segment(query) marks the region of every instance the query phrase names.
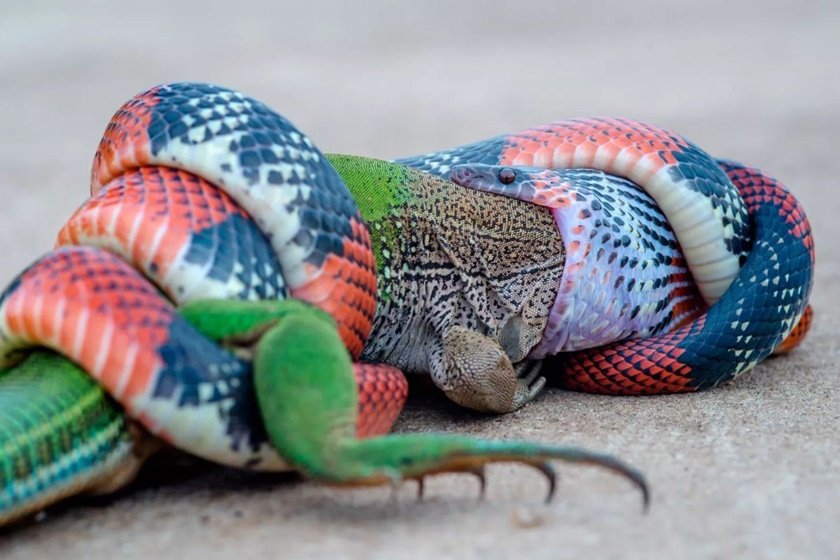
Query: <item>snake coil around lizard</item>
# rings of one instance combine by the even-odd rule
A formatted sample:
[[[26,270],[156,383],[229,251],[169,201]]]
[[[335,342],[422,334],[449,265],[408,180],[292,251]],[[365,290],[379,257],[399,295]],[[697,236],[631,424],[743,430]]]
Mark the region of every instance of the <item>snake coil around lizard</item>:
[[[41,345],[65,355],[88,371],[146,430],[190,452],[224,464],[270,469],[286,465],[269,444],[256,410],[247,363],[200,336],[172,306],[198,298],[263,299],[298,298],[330,313],[351,356],[358,359],[369,335],[376,310],[376,271],[367,227],[342,179],[308,138],[270,108],[238,92],[207,84],[179,83],[155,87],[134,97],[113,116],[95,156],[90,198],[60,231],[57,248],[20,274],[0,298],[0,364],[7,368],[19,363],[28,348]],[[810,228],[802,208],[782,184],[754,169],[727,162],[716,163],[692,144],[664,131],[629,121],[591,120],[562,123],[402,161],[409,166],[448,176],[468,187],[509,195],[508,185],[520,188],[539,173],[518,166],[595,168],[630,179],[649,191],[670,220],[709,309],[677,329],[640,340],[605,341],[605,346],[572,352],[564,358],[562,380],[567,386],[584,390],[631,394],[695,390],[731,378],[766,358],[797,327],[803,334],[814,259]],[[356,364],[360,398],[359,435],[386,433],[402,407],[407,387],[400,371],[383,365]],[[516,195],[542,205],[551,197],[549,180]],[[551,355],[551,323],[534,357]],[[694,222],[679,219],[689,200]]]

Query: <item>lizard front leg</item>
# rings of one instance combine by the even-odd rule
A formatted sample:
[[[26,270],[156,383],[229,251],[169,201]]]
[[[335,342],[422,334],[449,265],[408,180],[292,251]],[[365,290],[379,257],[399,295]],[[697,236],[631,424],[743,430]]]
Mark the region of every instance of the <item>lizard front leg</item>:
[[[505,413],[517,410],[532,400],[544,387],[546,379],[538,375],[542,363],[532,361],[513,364],[509,356],[497,341],[463,326],[452,326],[444,333],[438,347],[433,350],[431,358],[431,374],[434,381],[453,402],[478,411],[492,413]]]

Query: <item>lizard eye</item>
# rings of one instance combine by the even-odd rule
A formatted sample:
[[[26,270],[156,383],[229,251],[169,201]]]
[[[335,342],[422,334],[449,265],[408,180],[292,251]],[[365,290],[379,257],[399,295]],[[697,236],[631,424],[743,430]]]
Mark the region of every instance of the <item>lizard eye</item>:
[[[513,182],[516,178],[516,174],[514,170],[509,168],[505,168],[499,171],[498,177],[501,183],[505,184],[509,184]]]

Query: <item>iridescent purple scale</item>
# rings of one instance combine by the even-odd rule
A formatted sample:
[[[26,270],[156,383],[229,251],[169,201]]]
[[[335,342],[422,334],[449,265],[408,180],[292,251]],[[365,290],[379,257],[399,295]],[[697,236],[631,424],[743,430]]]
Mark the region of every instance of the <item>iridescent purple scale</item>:
[[[559,352],[576,351],[630,338],[649,336],[674,326],[703,307],[702,301],[693,284],[673,231],[652,198],[634,183],[597,171],[585,169],[551,170],[532,168],[471,165],[455,168],[452,173],[456,183],[480,190],[497,193],[549,207],[564,241],[566,261],[563,277],[542,340],[531,352],[530,357],[540,358]],[[508,170],[503,182],[499,178],[500,170]],[[511,181],[510,169],[516,172]]]

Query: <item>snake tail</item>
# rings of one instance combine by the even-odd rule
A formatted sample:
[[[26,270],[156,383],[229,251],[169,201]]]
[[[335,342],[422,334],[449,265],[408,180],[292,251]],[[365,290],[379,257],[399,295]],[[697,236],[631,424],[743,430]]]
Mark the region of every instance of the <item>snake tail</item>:
[[[357,412],[357,389],[350,376],[351,358],[339,337],[334,321],[322,311],[297,305],[293,311],[267,329],[257,345],[254,354],[254,381],[259,405],[270,440],[280,454],[307,476],[324,482],[343,485],[395,484],[405,479],[421,479],[427,475],[444,472],[479,472],[486,463],[508,461],[532,465],[548,476],[553,494],[554,478],[549,459],[598,465],[618,473],[631,481],[641,490],[646,508],[649,498],[648,488],[644,478],[637,470],[613,457],[574,448],[519,441],[499,441],[444,434],[400,434],[358,439],[354,430]],[[247,315],[247,308],[260,304],[237,302],[219,302],[216,309],[227,310],[241,318]],[[271,305],[283,306],[288,302],[278,302]]]

